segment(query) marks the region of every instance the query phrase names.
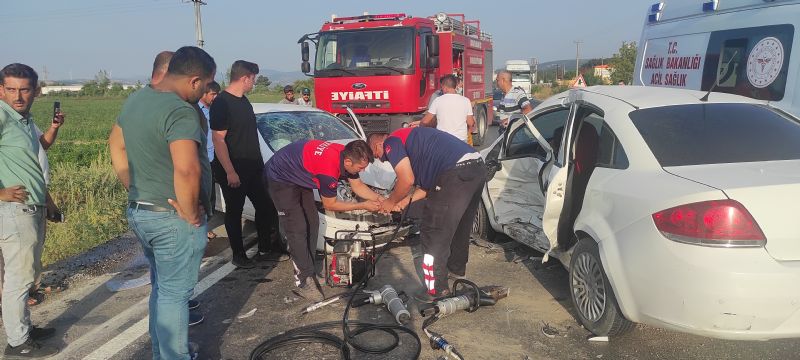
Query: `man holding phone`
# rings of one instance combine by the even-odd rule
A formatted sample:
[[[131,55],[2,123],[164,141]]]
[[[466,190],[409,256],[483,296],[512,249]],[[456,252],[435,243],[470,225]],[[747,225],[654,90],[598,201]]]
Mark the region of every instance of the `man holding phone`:
[[[55,335],[55,330],[32,326],[27,301],[36,276],[36,249],[42,246],[44,238],[46,187],[43,173],[37,159],[40,145],[33,128],[30,112],[36,92],[39,77],[32,68],[26,65],[15,63],[7,66],[0,70],[0,126],[0,221],[7,226],[0,227],[0,248],[3,257],[5,273],[3,287],[2,317],[8,343],[4,355],[6,359],[26,359],[47,357],[58,353],[58,348],[38,342]]]

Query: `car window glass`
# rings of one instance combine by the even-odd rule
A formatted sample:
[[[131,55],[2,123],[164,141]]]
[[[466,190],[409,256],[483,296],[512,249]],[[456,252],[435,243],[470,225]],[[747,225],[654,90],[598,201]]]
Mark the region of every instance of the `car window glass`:
[[[784,160],[800,160],[800,124],[797,119],[765,106],[753,104],[717,103],[676,105],[636,110],[628,115],[662,167],[675,166]]]
[[[791,23],[765,26],[724,30],[711,32],[708,42],[708,47],[703,70],[701,90],[709,90],[719,78],[719,83],[713,91],[737,94],[757,99],[777,101],[783,99],[786,89],[790,58],[794,36],[794,27]]]
[[[257,127],[262,137],[270,148],[275,151],[295,141],[316,139],[317,140],[332,140],[355,139],[359,137],[355,132],[336,118],[324,112],[309,111],[275,112],[256,114]]]
[[[628,167],[628,161],[624,150],[618,139],[609,126],[600,115],[594,113],[590,113],[584,118],[584,122],[592,125],[597,132],[598,140],[598,144],[596,166],[601,167],[624,169]]]
[[[508,144],[506,150],[506,157],[514,157],[533,156],[539,146],[530,130],[525,126],[520,126],[510,134]]]
[[[549,143],[555,155],[559,150],[563,134],[563,130],[569,115],[569,108],[566,108],[542,114],[536,117],[532,120],[532,124]]]

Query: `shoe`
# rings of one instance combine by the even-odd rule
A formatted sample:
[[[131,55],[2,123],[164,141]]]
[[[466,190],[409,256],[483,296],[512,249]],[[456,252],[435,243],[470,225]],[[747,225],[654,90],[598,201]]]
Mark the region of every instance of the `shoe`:
[[[188,308],[189,310],[193,310],[199,308],[200,306],[200,302],[196,300],[190,299],[188,302]]]
[[[324,295],[316,287],[312,279],[307,277],[306,280],[293,290],[292,291],[294,294],[314,303],[324,300]]]
[[[252,260],[251,260],[247,258],[242,259],[234,257],[230,262],[238,268],[247,269],[251,269],[255,267],[255,265]]]
[[[25,359],[36,359],[49,357],[58,353],[59,349],[54,346],[41,344],[37,342],[29,337],[29,339],[24,343],[18,346],[14,347],[7,345],[3,358],[8,360]]]
[[[414,293],[413,298],[417,301],[421,303],[432,303],[439,299],[451,296],[450,290],[446,289],[442,290],[438,290],[436,295],[431,295],[426,288],[421,288],[416,292]]]
[[[255,260],[260,262],[264,261],[279,262],[287,261],[291,258],[290,255],[282,252],[272,251],[274,252],[258,252],[254,257]]]
[[[35,326],[31,326],[29,336],[32,340],[39,341],[44,340],[50,338],[55,335],[55,328],[40,328]]]
[[[189,319],[188,324],[190,327],[201,323],[204,321],[204,317],[201,312],[194,311],[190,311],[189,314]]]
[[[459,280],[465,280],[467,279],[465,275],[459,275],[452,273],[448,273],[448,279],[452,281]]]
[[[191,360],[194,360],[199,359],[199,354],[200,348],[198,344],[193,342],[188,342],[189,354]]]

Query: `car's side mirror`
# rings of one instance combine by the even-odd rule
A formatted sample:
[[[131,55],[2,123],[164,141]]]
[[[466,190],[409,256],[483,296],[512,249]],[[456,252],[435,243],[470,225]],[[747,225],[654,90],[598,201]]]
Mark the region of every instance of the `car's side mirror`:
[[[307,41],[305,41],[301,43],[301,53],[302,61],[304,62],[308,62],[309,60],[309,55],[310,51],[309,50],[309,46]]]

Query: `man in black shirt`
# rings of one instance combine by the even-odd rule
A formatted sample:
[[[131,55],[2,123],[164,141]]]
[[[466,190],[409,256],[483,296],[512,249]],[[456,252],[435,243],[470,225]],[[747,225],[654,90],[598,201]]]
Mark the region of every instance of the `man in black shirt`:
[[[257,64],[237,59],[231,67],[230,84],[215,100],[210,109],[210,121],[216,157],[212,164],[215,180],[221,187],[226,206],[225,225],[233,255],[233,264],[242,268],[253,268],[253,263],[246,256],[242,240],[241,218],[246,196],[250,199],[255,209],[255,219],[258,235],[259,258],[271,252],[279,254],[278,260],[287,260],[288,256],[280,249],[277,241],[271,245],[270,236],[271,229],[275,228],[277,215],[272,202],[267,195],[261,179],[264,164],[260,151],[255,115],[251,104],[245,95],[253,88],[256,76],[259,71]]]

